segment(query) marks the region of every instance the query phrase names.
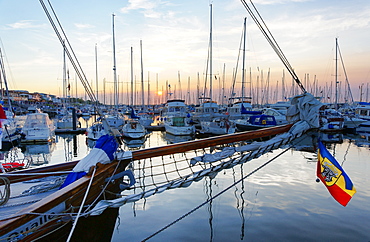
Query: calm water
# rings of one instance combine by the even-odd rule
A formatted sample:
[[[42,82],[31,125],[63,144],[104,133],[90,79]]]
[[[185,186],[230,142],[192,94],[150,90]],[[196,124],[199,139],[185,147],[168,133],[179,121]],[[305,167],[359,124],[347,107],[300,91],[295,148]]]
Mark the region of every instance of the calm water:
[[[342,143],[327,144],[329,151],[333,154],[352,180],[357,192],[347,206],[343,207],[332,198],[322,183],[316,183],[316,154],[310,151],[289,150],[271,163],[221,195],[152,238],[148,241],[309,241],[370,241],[370,234],[368,230],[370,223],[370,188],[369,184],[370,164],[370,155],[369,142],[354,135],[344,135]],[[112,241],[141,241],[187,213],[247,175],[253,170],[280,153],[284,149],[280,149],[252,161],[220,172],[213,178],[206,177],[187,188],[172,189],[121,207],[113,232]],[[90,151],[92,144],[88,144],[84,135],[58,135],[56,144],[50,146],[34,147],[26,146],[21,151],[32,153],[34,162],[38,159],[41,165],[46,158],[48,165],[82,158]],[[143,145],[133,144],[127,145],[133,149],[166,145],[171,138],[160,131],[150,133]],[[302,145],[312,144],[308,138]]]
[[[330,151],[343,166],[355,185],[357,192],[347,207],[343,207],[332,198],[323,184],[316,183],[316,154],[310,152],[290,150],[262,169],[201,208],[152,238],[150,241],[308,241],[370,241],[370,233],[368,229],[370,224],[370,213],[369,200],[370,196],[369,177],[370,171],[369,146],[353,140],[354,136],[349,137],[345,136],[342,144],[333,144],[327,145]],[[211,197],[222,191],[246,175],[260,165],[282,151],[277,150],[252,161],[221,172],[213,179],[207,178],[193,184],[189,187],[169,190],[132,204],[126,204],[119,209],[119,220],[116,225],[112,241],[141,241],[195,208]],[[149,138],[160,144],[158,135],[153,135]]]

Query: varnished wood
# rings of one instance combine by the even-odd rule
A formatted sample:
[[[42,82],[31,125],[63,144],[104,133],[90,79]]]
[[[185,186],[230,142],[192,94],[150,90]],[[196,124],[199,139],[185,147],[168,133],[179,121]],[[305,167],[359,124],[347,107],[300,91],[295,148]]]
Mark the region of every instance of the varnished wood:
[[[254,139],[277,135],[288,131],[293,124],[289,124],[287,125],[277,126],[263,129],[219,136],[198,140],[189,141],[180,143],[172,144],[164,146],[150,148],[132,151],[133,159],[134,160],[149,158],[177,153],[214,146],[224,144],[241,141]],[[78,161],[74,161],[45,167],[29,169],[11,172],[11,174],[33,173],[48,173],[59,171],[65,171],[72,170]],[[6,174],[0,174],[0,175],[8,178],[11,183],[20,182],[27,180],[50,176],[50,174],[41,175],[33,176],[9,176]],[[1,180],[0,183],[1,186]]]
[[[199,140],[195,140],[158,147],[149,148],[140,150],[132,151],[133,160],[136,160],[171,154],[185,152],[191,150],[200,149],[213,146],[235,142],[249,140],[271,136],[286,132],[289,130],[292,124],[287,125],[279,126],[261,129],[260,130],[250,131],[213,137]]]

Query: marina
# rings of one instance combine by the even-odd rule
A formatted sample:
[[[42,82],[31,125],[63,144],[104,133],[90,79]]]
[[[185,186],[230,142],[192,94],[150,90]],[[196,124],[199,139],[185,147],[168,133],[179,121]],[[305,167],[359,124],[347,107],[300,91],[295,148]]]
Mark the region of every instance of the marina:
[[[100,230],[102,240],[123,241],[141,241],[213,197],[215,198],[194,212],[156,236],[153,240],[183,240],[202,241],[206,240],[217,241],[224,240],[233,241],[262,239],[268,241],[278,237],[282,240],[296,240],[317,241],[310,235],[310,231],[315,230],[317,235],[324,240],[348,240],[353,239],[364,240],[368,239],[367,224],[370,211],[366,205],[370,191],[367,185],[366,175],[369,171],[367,156],[370,151],[370,141],[363,136],[355,134],[340,134],[340,140],[335,135],[321,136],[328,148],[350,176],[358,191],[348,206],[344,208],[335,202],[322,184],[316,182],[315,174],[317,159],[315,143],[312,137],[318,137],[319,133],[312,133],[303,137],[287,152],[266,167],[252,175],[246,176],[262,164],[279,154],[286,146],[251,161],[218,172],[193,183],[188,187],[177,188],[162,192],[115,209],[110,209],[101,216],[93,216],[93,221],[85,221],[86,225],[100,219],[108,225]],[[54,149],[39,149],[35,152],[25,151],[31,149],[32,145],[23,147],[24,155],[31,156],[35,166],[43,166],[80,159],[87,155],[92,148],[84,134],[70,134],[68,135],[57,135]],[[174,140],[167,139],[163,131],[152,131],[139,149],[164,146],[176,142],[177,135]],[[182,155],[166,156],[151,161],[153,165],[163,163],[162,159],[179,161],[200,154],[187,152]],[[136,184],[134,190],[150,189],[152,182],[148,180]],[[324,220],[329,217],[332,222],[330,228],[323,226]],[[219,193],[229,187],[233,186],[220,196],[215,197]],[[150,221],[153,217],[157,218],[155,225]],[[137,150],[138,147],[130,148],[126,146],[127,150]],[[187,233],[190,229],[195,233]],[[177,141],[183,141],[180,136]],[[238,183],[242,177],[247,177]],[[140,170],[140,166],[135,168]]]
[[[39,6],[46,16],[43,20],[18,20],[0,29],[0,37],[6,36],[6,44],[0,41],[0,241],[283,241],[370,241],[368,228],[370,213],[367,205],[370,194],[368,183],[370,144],[370,120],[369,85],[362,84],[366,67],[351,61],[349,66],[355,77],[350,83],[343,57],[352,56],[346,52],[343,56],[336,36],[331,70],[333,78],[323,77],[323,64],[313,60],[313,33],[328,38],[313,22],[309,24],[315,31],[305,35],[306,43],[298,36],[284,40],[294,61],[305,59],[317,65],[298,64],[293,67],[262,16],[252,1],[241,0],[238,6],[224,2],[215,8],[212,0],[207,6],[208,13],[202,12],[201,17],[179,18],[189,3],[146,2],[134,0],[116,6],[108,24],[107,16],[67,16],[58,2],[56,12],[50,1],[39,0]],[[18,60],[18,73],[27,75],[27,82],[22,81],[22,89],[15,88],[8,56],[3,50],[10,45],[10,56],[19,55],[24,47],[23,38],[15,37],[20,41],[19,50],[15,50],[11,30],[24,29],[39,31],[36,45],[47,48],[33,47],[39,57],[31,59],[44,64],[42,74],[35,80],[36,69],[30,74]],[[259,4],[262,10],[270,9],[270,14],[266,14],[274,29],[278,26],[293,27],[295,35],[304,30],[291,24],[281,25],[281,16],[294,16],[292,9],[309,5],[305,2],[288,2]],[[279,73],[266,48],[277,56],[284,69]],[[319,58],[323,59],[326,39],[322,38],[317,48],[322,49]],[[49,87],[52,69],[54,78],[63,83]],[[125,37],[129,32],[124,27],[145,37]],[[318,70],[318,75],[310,76],[303,67]],[[236,26],[243,23],[239,46]],[[96,39],[93,56],[87,49]],[[108,4],[98,11],[106,13],[112,6]],[[202,72],[198,71],[200,58],[204,60]],[[359,54],[343,40],[346,49]],[[33,35],[29,35],[27,46],[32,46]],[[63,58],[52,56],[57,48]],[[258,44],[254,46],[253,40],[259,33]],[[264,71],[260,63],[271,65]],[[162,30],[173,29],[165,35]],[[196,11],[205,11],[203,5]],[[148,31],[139,31],[144,25]],[[40,13],[30,19],[39,18]],[[308,4],[314,9],[312,1]]]

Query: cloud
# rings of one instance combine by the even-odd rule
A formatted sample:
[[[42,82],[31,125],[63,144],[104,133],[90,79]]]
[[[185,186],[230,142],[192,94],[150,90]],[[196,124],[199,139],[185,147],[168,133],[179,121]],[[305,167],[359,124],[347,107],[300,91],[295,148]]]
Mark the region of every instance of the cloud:
[[[127,2],[129,2],[128,6],[122,8],[119,10],[123,13],[127,13],[131,11],[132,10],[142,10],[145,17],[150,18],[159,18],[163,15],[158,11],[155,11],[155,9],[163,5],[169,4],[160,0],[130,0]]]
[[[257,4],[266,5],[283,4],[291,3],[294,2],[292,3],[298,2],[296,3],[309,2],[313,0],[255,0],[257,1],[253,1]]]
[[[75,26],[79,29],[89,29],[94,28],[94,26],[89,24],[80,24],[76,23]]]
[[[127,7],[121,8],[121,12],[126,13],[130,11],[131,10],[143,9],[147,10],[155,8],[157,5],[158,4],[154,1],[146,0],[128,0],[129,4]]]
[[[21,21],[14,23],[6,25],[12,29],[22,29],[39,28],[45,26],[43,25],[38,25],[34,24],[34,21],[30,20],[21,20]]]

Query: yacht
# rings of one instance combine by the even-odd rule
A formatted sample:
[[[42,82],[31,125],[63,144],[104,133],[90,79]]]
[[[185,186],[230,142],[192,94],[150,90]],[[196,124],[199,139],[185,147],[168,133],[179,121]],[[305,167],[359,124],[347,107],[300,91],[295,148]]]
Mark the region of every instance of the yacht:
[[[129,119],[126,124],[122,127],[121,132],[122,136],[126,138],[133,139],[140,139],[146,136],[146,130],[144,126],[136,119]]]
[[[54,124],[50,119],[48,114],[46,113],[31,113],[27,114],[26,119],[24,125],[22,129],[22,142],[48,142],[54,140],[55,136],[55,130],[56,128]]]
[[[365,120],[365,122],[361,123],[356,129],[357,132],[370,132],[370,103],[368,102],[359,102],[357,107],[355,108],[355,112],[358,118]]]
[[[164,108],[162,112],[161,120],[165,128],[166,133],[174,135],[191,135],[195,134],[195,127],[191,123],[191,117],[186,108],[185,101],[179,99],[167,100]]]

